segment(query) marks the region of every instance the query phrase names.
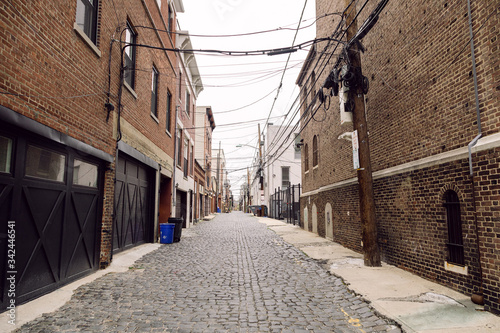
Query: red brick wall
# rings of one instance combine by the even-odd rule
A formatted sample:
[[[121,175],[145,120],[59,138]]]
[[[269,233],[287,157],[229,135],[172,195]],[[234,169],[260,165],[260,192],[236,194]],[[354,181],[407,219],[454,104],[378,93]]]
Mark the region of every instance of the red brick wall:
[[[388,3],[375,26],[363,40],[366,52],[361,55],[363,74],[368,77],[370,84],[366,105],[372,164],[374,172],[467,146],[478,133],[466,1],[452,0],[429,1],[418,0]],[[479,291],[479,273],[471,180],[468,174],[468,159],[464,159],[419,170],[376,179],[374,186],[380,244],[383,260],[468,294]],[[357,188],[352,181],[328,191],[327,186],[357,178],[353,169],[351,142],[337,138],[343,133],[352,131],[352,125],[340,125],[338,98],[332,97],[326,109],[323,104],[314,114],[301,120],[304,143],[308,145],[309,170],[305,170],[303,153],[302,174],[304,193],[301,199],[301,215],[306,206],[311,222],[312,204],[318,208],[318,234],[325,236],[324,211],[327,202],[333,206],[334,240],[357,251],[361,251],[361,234]],[[486,304],[486,309],[500,313],[498,239],[500,224],[498,171],[499,167],[497,148],[473,155],[477,192],[477,213]],[[500,132],[500,51],[498,37],[499,20],[498,1],[472,1],[472,12],[483,137]],[[462,227],[468,276],[444,270],[448,239],[443,194],[446,189],[454,189],[460,196]],[[315,59],[307,69],[302,86],[309,90],[318,89],[332,69],[341,48],[337,49],[329,63],[316,66],[326,43],[317,44]],[[317,37],[331,36],[339,21],[339,15],[321,17],[326,13],[343,11],[344,1],[317,0]],[[319,165],[313,169],[313,135],[319,136]],[[359,27],[378,3],[370,2],[358,18]],[[318,80],[314,88],[308,80],[313,69]],[[324,54],[328,55],[335,51],[330,46]]]
[[[164,151],[173,157],[173,141],[166,131],[167,92],[170,91],[172,96],[171,115],[171,124],[175,124],[175,100],[177,85],[175,67],[178,58],[175,53],[141,47],[137,47],[136,64],[135,91],[137,98],[127,89],[123,88],[122,99],[123,108],[122,117],[145,136]],[[156,32],[150,29],[142,28],[142,26],[151,27],[162,30],[166,29],[162,22],[155,0],[146,1],[124,1],[121,5],[114,3],[122,8],[119,14],[123,25],[127,18],[137,32],[137,43],[159,47],[172,48],[174,44],[166,32]],[[151,82],[153,65],[160,72],[157,101],[158,119],[151,117]],[[113,54],[113,64],[119,68],[120,55],[119,48],[115,44]],[[114,13],[109,13],[110,20],[115,24],[116,20]],[[118,33],[115,38],[119,38]]]
[[[100,1],[98,28],[97,47],[101,53],[100,57],[94,51],[74,29],[77,1],[56,0],[45,3],[34,1],[19,1],[5,2],[0,5],[0,20],[2,24],[0,31],[0,104],[32,119],[114,156],[117,142],[113,136],[113,111],[108,121],[106,105],[108,92],[116,113],[120,101],[123,106],[121,117],[169,155],[173,156],[173,141],[166,132],[166,109],[167,89],[175,98],[177,90],[176,71],[177,53],[137,47],[135,98],[125,87],[119,102],[120,64],[120,32],[124,27],[127,19],[136,27],[138,35],[137,43],[172,48],[175,43],[175,34],[171,38],[164,32],[156,33],[152,30],[138,27],[143,26],[166,29],[155,0],[134,1],[116,0],[112,2]],[[105,174],[105,181],[102,228],[101,267],[110,263],[112,218],[114,194],[114,164],[110,164]],[[151,90],[151,69],[154,63],[160,73],[158,103],[158,122],[150,116]],[[175,103],[173,98],[171,121],[173,125],[175,114]],[[111,85],[107,86],[109,77]]]

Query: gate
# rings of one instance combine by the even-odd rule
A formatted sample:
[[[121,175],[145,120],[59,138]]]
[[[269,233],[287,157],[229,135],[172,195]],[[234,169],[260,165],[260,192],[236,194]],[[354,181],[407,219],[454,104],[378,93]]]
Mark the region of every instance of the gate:
[[[300,203],[301,185],[300,184],[296,185],[293,185],[289,187],[282,190],[278,187],[273,195],[270,196],[270,206],[269,217],[282,220],[286,219],[287,223],[298,225],[300,224]]]

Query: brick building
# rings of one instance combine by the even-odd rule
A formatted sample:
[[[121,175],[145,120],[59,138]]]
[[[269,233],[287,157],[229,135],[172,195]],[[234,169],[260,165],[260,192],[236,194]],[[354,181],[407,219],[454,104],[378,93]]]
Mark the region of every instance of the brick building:
[[[196,214],[197,218],[201,218],[215,212],[211,204],[212,199],[215,195],[215,190],[211,181],[212,173],[212,133],[216,126],[211,106],[197,106],[196,110],[195,121],[195,140],[196,144],[195,151],[195,159],[200,168],[199,172],[198,179],[195,179],[195,183],[199,184],[197,193],[197,199]]]
[[[194,179],[195,175],[194,155],[195,147],[195,123],[196,101],[199,94],[203,89],[200,75],[195,57],[192,52],[193,48],[188,31],[183,31],[179,29],[179,33],[176,43],[178,49],[186,51],[180,53],[178,59],[178,92],[176,97],[178,106],[176,114],[176,152],[177,156],[175,178],[175,185],[176,191],[175,198],[176,212],[175,216],[184,219],[183,226],[188,227],[193,224],[195,183]]]
[[[500,226],[500,102],[500,52],[498,34],[500,24],[499,1],[471,1],[471,17],[477,75],[478,104],[476,109],[475,87],[469,26],[468,1],[444,0],[430,2],[418,1],[389,2],[373,27],[362,40],[365,50],[361,55],[362,71],[369,81],[369,90],[365,95],[378,233],[378,244],[384,261],[469,295],[483,293],[486,310],[500,313],[500,245],[498,241]],[[300,199],[303,227],[358,251],[362,252],[357,172],[353,167],[352,143],[345,139],[353,130],[353,124],[340,111],[340,100],[323,86],[336,64],[342,84],[342,69],[348,63],[342,57],[342,43],[330,41],[316,44],[311,50],[296,83],[301,87],[302,167],[303,194]],[[343,13],[346,1],[317,0],[317,38],[328,37],[345,39],[345,27],[339,15],[323,16],[328,13]],[[358,28],[374,10],[378,3],[369,3],[362,10],[362,3],[358,3]],[[473,146],[470,160],[474,177],[470,177],[468,146]],[[321,91],[327,96],[323,103],[319,97]]]
[[[178,54],[172,51],[151,49],[146,46],[171,49],[176,45],[175,25],[177,12],[183,12],[182,0],[100,1],[74,0],[43,3],[28,1],[4,2],[0,7],[1,26],[0,39],[0,234],[6,235],[9,228],[15,228],[17,303],[21,303],[57,288],[109,264],[114,253],[157,238],[158,221],[171,215],[171,199],[174,149],[175,97],[178,93]],[[0,304],[3,309],[8,303],[5,273],[7,269],[7,238],[0,236]],[[125,44],[122,64],[121,49]]]
[[[212,172],[212,183],[215,190],[215,194],[213,202],[213,211],[216,212],[218,211],[223,212],[226,207],[227,203],[226,199],[228,195],[228,187],[224,186],[228,183],[227,175],[225,154],[223,149],[216,149],[212,148]]]

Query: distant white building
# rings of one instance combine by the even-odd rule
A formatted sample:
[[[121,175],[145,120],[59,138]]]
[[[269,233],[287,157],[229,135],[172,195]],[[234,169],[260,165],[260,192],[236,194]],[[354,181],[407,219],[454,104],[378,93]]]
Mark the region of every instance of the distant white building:
[[[263,169],[259,167],[259,153],[254,163],[255,166],[250,177],[251,199],[251,205],[265,205],[269,209],[271,196],[278,191],[285,189],[292,185],[297,185],[301,183],[301,151],[299,146],[296,145],[300,143],[298,131],[290,132],[290,128],[282,126],[269,124],[267,127],[261,143],[262,147],[262,161]],[[261,182],[263,182],[263,191],[261,188]]]

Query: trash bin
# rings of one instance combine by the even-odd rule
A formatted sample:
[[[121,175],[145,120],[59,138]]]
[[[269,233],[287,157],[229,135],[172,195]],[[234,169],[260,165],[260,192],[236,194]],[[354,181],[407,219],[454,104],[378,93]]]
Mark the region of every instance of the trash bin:
[[[175,224],[171,223],[161,223],[160,226],[160,243],[163,244],[169,244],[173,243],[174,239],[174,236]]]
[[[183,219],[181,218],[176,218],[170,217],[168,220],[169,223],[175,224],[175,229],[173,239],[174,242],[179,242],[181,238],[182,231]]]

